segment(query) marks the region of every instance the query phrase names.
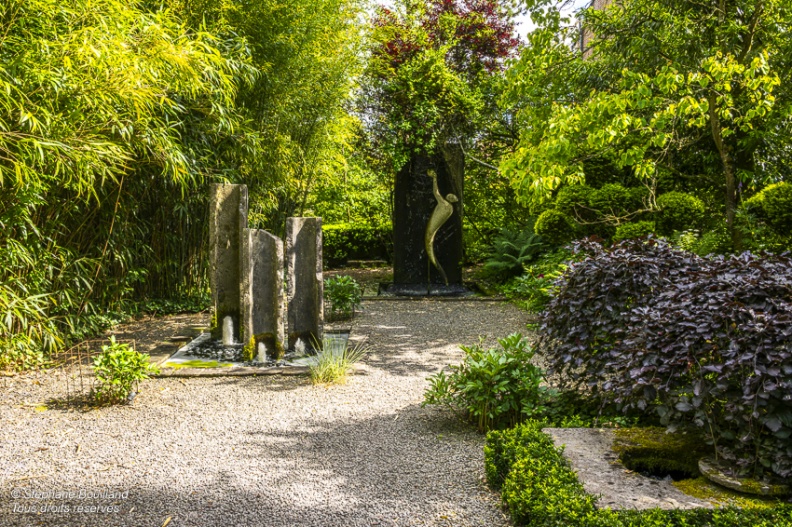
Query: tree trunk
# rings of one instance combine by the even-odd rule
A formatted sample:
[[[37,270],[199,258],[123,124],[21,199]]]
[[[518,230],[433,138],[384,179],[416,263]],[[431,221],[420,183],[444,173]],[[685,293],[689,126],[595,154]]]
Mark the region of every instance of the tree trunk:
[[[710,93],[708,98],[709,104],[709,113],[713,137],[715,143],[720,155],[723,166],[725,179],[725,209],[727,226],[734,249],[739,250],[741,245],[741,241],[735,228],[735,218],[737,190],[735,164],[733,159],[730,145],[725,142],[723,138],[721,122],[716,107],[717,98],[715,93]]]

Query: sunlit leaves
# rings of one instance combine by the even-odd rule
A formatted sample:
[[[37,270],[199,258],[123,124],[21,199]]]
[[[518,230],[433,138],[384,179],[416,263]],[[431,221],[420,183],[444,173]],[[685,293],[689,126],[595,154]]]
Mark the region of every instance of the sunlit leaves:
[[[583,56],[578,49],[577,28],[560,20],[560,12],[542,2],[534,16],[542,23],[529,37],[529,43],[507,73],[509,84],[502,104],[515,109],[522,130],[520,145],[501,165],[525,201],[545,199],[558,185],[579,181],[581,160],[600,155],[648,180],[656,177],[658,168],[673,165],[673,156],[704,135],[718,134],[715,143],[723,139],[722,164],[740,158],[740,176],[749,185],[767,166],[754,153],[785,151],[789,144],[789,91],[783,80],[789,80],[792,55],[788,30],[792,14],[778,2],[742,1],[730,3],[723,14],[712,6],[686,0],[635,0],[624,3],[616,2],[604,10],[585,9],[582,24],[592,32],[591,51]],[[713,118],[719,119],[714,129]]]

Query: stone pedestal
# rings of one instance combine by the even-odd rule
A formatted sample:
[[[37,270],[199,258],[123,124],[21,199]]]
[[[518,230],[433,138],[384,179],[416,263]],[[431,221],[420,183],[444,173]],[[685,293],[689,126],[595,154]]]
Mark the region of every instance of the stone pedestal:
[[[442,226],[436,234],[433,246],[436,258],[445,271],[450,285],[462,284],[461,264],[462,260],[462,216],[464,158],[452,147],[446,147],[447,152],[433,155],[416,155],[397,173],[394,195],[394,287],[411,286],[418,289],[425,285],[429,291],[429,284],[446,285],[438,270],[430,264],[425,244],[425,236],[427,225],[438,203],[433,193],[433,180],[427,173],[432,169],[436,174],[440,193],[444,196],[454,194],[459,201],[453,204],[454,213]]]
[[[322,218],[288,218],[286,225],[288,323],[288,349],[300,352],[310,349],[316,344],[321,345],[323,334],[323,283],[322,260]]]
[[[240,275],[241,271],[240,246],[242,230],[247,227],[248,194],[246,185],[226,184],[215,184],[210,186],[210,279],[215,318],[212,330],[213,338],[221,339],[223,320],[229,316],[233,319],[233,338],[239,342],[239,334],[241,306],[240,301]]]
[[[241,252],[242,269],[240,287],[242,322],[242,332],[246,359],[263,362],[267,359],[281,359],[284,353],[284,335],[283,304],[284,248],[282,240],[264,230],[252,229],[243,229]]]

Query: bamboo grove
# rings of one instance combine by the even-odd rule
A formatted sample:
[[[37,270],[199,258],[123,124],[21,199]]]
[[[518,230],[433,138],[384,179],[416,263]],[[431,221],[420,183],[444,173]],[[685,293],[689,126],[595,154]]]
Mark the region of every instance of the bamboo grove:
[[[339,163],[337,152],[353,136],[355,125],[342,110],[349,93],[349,68],[354,68],[355,34],[351,24],[357,9],[346,0],[289,3],[255,2],[245,14],[222,2],[147,2],[135,0],[6,0],[0,4],[0,351],[0,367],[32,367],[80,337],[91,334],[110,322],[114,312],[130,312],[140,299],[199,297],[207,292],[204,247],[207,184],[217,181],[245,181],[250,185],[268,227],[278,230],[277,220],[305,205],[304,188]]]

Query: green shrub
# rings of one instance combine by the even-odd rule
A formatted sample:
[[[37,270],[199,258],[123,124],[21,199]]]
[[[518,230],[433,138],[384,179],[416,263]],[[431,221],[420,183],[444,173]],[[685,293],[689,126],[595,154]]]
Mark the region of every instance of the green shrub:
[[[612,239],[614,243],[627,239],[637,238],[655,233],[655,223],[648,221],[640,221],[638,222],[626,223],[618,227]]]
[[[471,346],[460,346],[465,353],[465,360],[460,364],[452,367],[449,377],[442,371],[429,378],[430,386],[425,392],[423,405],[440,405],[450,409],[464,418],[476,423],[478,430],[483,432],[495,428],[514,425],[532,416],[545,414],[551,394],[543,384],[545,372],[530,362],[535,353],[522,336],[516,333],[498,340],[500,348],[483,349],[480,344]]]
[[[637,187],[628,187],[628,207],[630,211],[635,211],[645,209],[647,209],[649,204],[650,192],[646,186],[641,186]]]
[[[501,287],[501,291],[508,298],[517,302],[523,308],[531,312],[541,312],[549,301],[554,288],[554,281],[560,277],[567,268],[574,255],[571,251],[564,249],[559,249],[553,252],[543,255],[539,260],[525,268],[524,274],[513,279]]]
[[[361,224],[340,223],[323,225],[323,256],[325,268],[333,268],[344,265],[351,259],[380,259],[389,260],[392,246],[392,227],[388,225],[377,227]]]
[[[559,211],[574,218],[587,218],[592,216],[590,202],[590,198],[594,189],[586,185],[571,185],[563,187],[558,191],[555,202],[555,208]]]
[[[559,210],[552,209],[544,212],[538,217],[534,228],[535,232],[543,238],[549,244],[555,246],[562,245],[572,240],[575,236],[576,225],[573,219]]]
[[[503,502],[510,512],[515,525],[531,527],[786,527],[792,526],[792,508],[787,504],[779,504],[772,508],[741,509],[732,507],[714,509],[666,510],[652,509],[639,511],[625,510],[595,509],[596,498],[586,493],[576,475],[563,456],[563,449],[555,447],[549,436],[541,431],[542,422],[529,421],[513,429],[488,433],[485,448],[485,467],[489,484],[496,489],[500,488]]]
[[[150,358],[148,354],[140,353],[132,349],[126,344],[117,343],[114,336],[110,336],[110,345],[102,345],[102,353],[95,357],[93,361],[93,368],[96,378],[96,385],[93,392],[97,402],[101,404],[117,404],[127,400],[141,380],[147,379],[150,373],[158,373],[158,368],[150,363]]]
[[[520,458],[526,455],[526,447],[530,445],[536,448],[553,448],[552,439],[546,434],[542,432],[541,428],[546,425],[543,421],[529,420],[521,425],[504,430],[494,430],[487,433],[484,449],[485,461],[485,469],[489,485],[495,489],[500,489],[508,476],[514,463]]]
[[[665,235],[671,235],[676,231],[681,231],[689,229],[693,229],[701,225],[705,211],[704,203],[698,198],[692,195],[681,192],[674,191],[663,194],[657,198],[657,204],[659,208],[656,224],[658,233]]]
[[[733,246],[731,237],[728,232],[725,223],[712,230],[705,232],[697,239],[692,248],[693,252],[700,256],[706,256],[718,254],[727,254],[733,252]]]
[[[330,311],[330,319],[341,320],[351,318],[354,313],[354,308],[362,301],[362,291],[359,284],[350,276],[343,275],[325,279],[324,284],[324,298],[329,303]]]
[[[626,214],[631,200],[630,192],[624,186],[617,184],[606,184],[591,193],[589,200],[591,207],[603,216],[609,216],[620,217]]]
[[[319,384],[344,383],[353,365],[360,361],[368,352],[368,348],[362,345],[357,345],[351,348],[344,340],[325,338],[321,349],[317,354],[316,363],[310,366],[310,376],[313,383]]]
[[[754,253],[764,251],[774,253],[781,253],[792,249],[792,232],[781,233],[772,227],[763,218],[764,216],[761,207],[747,206],[745,202],[737,211],[735,227],[739,232],[743,245],[743,249]]]
[[[542,239],[529,228],[518,231],[505,228],[494,238],[490,256],[483,267],[487,274],[498,279],[504,279],[522,273],[524,267],[539,256],[543,248]]]
[[[761,193],[763,195],[762,208],[765,216],[769,224],[779,232],[783,234],[789,234],[792,229],[792,184],[784,182],[766,187]]]
[[[541,431],[542,422],[529,422],[501,434],[488,434],[485,449],[485,464],[489,482],[497,488],[502,481],[502,499],[516,524],[536,526],[572,526],[594,512],[595,498],[586,494],[582,486],[562,454],[563,450],[555,447],[552,440]]]

